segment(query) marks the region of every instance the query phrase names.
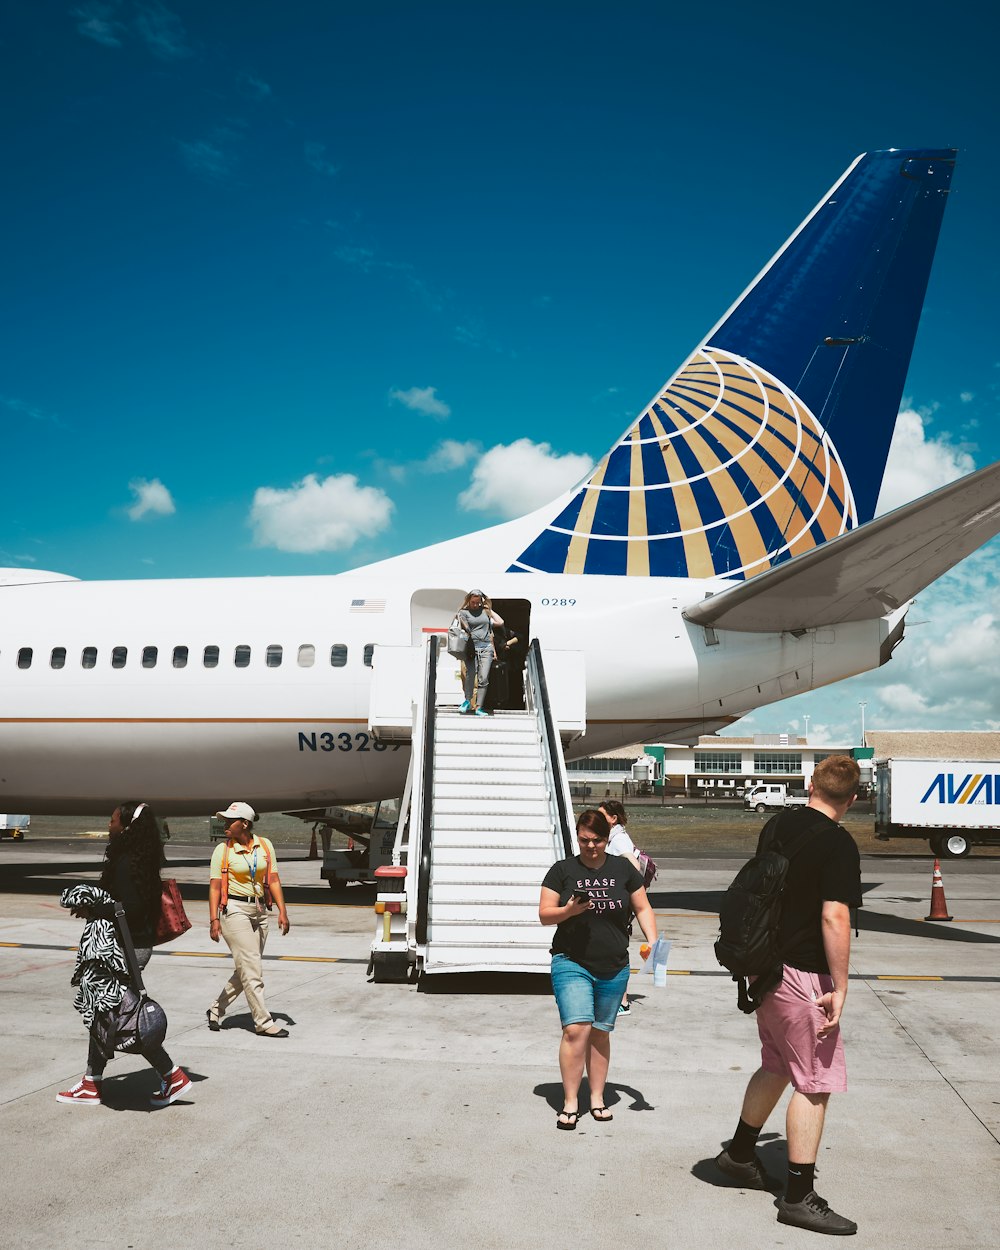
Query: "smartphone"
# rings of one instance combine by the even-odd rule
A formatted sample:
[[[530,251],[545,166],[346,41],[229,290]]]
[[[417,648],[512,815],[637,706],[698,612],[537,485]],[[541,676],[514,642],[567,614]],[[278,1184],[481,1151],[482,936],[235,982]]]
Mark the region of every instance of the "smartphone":
[[[572,897],[575,900],[579,902],[589,903],[590,897],[587,893],[580,891],[574,891]]]

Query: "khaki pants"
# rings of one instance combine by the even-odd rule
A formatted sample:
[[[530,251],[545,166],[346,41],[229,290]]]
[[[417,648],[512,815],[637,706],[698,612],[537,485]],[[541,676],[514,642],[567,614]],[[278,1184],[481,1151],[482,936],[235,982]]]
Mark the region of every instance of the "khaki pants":
[[[262,968],[262,956],[268,933],[268,913],[254,904],[236,900],[231,896],[228,901],[227,911],[220,918],[221,934],[232,954],[236,968],[214,1004],[221,1016],[243,992],[251,1009],[256,1030],[261,1032],[273,1026],[273,1020],[265,1004]]]

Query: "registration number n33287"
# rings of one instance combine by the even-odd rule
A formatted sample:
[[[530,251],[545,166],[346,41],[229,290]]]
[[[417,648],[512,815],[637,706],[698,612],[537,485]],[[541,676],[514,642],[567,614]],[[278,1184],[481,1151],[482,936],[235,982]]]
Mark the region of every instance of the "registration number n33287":
[[[336,733],[328,731],[308,733],[299,731],[298,736],[298,748],[299,752],[310,751],[314,752],[353,751],[364,752],[373,751],[380,752],[388,750],[399,751],[400,743],[389,744],[381,742],[367,732],[342,732]]]

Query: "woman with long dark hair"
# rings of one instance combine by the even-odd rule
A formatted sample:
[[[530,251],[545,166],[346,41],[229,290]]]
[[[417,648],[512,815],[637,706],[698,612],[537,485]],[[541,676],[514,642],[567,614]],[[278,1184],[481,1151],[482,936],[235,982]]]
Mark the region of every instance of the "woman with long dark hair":
[[[562,1026],[559,1060],[564,1092],[564,1106],[557,1118],[558,1129],[575,1130],[579,1116],[578,1093],[586,1069],[590,1090],[590,1114],[599,1123],[613,1119],[603,1100],[610,1059],[610,1037],[629,976],[629,925],[633,913],[650,947],[656,942],[656,919],[644,889],[642,876],[628,859],[607,853],[610,826],[604,813],[590,808],[581,813],[577,822],[578,854],[556,862],[546,874],[540,891],[539,918],[542,925],[557,925],[552,947],[552,982]]]
[[[125,801],[116,807],[109,821],[109,839],[99,885],[123,905],[140,969],[145,967],[151,957],[157,923],[160,915],[162,886],[160,872],[163,856],[159,828],[152,809],[144,802]]]

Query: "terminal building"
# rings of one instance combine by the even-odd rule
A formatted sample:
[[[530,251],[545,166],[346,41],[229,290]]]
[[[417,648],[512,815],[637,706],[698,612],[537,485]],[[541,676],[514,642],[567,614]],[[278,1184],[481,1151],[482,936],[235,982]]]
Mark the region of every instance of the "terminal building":
[[[791,788],[807,787],[816,764],[830,755],[850,755],[859,761],[862,786],[872,785],[872,748],[845,744],[810,745],[806,737],[784,734],[759,734],[749,738],[703,735],[694,745],[644,744],[566,763],[572,790],[576,797],[596,799],[638,794],[703,798],[741,798],[748,785],[763,782],[783,782]]]

